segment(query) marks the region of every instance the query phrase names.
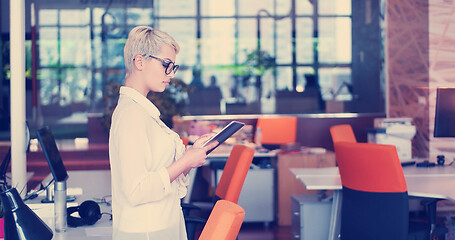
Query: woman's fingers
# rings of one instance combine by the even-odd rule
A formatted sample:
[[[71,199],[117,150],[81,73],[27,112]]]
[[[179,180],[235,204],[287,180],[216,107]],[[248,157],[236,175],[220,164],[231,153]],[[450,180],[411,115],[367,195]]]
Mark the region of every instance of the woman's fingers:
[[[203,148],[205,151],[206,152],[217,146],[219,144],[218,141],[215,141],[211,143],[203,147]]]
[[[205,134],[200,137],[195,141],[194,146],[199,148],[202,147],[203,144],[209,139],[215,135],[217,134],[215,133],[208,133],[210,134]]]

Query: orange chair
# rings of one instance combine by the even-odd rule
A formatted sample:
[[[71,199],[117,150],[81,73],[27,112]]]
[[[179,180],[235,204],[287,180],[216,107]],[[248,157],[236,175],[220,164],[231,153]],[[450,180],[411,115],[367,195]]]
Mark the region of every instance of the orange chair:
[[[343,124],[339,125],[335,125],[331,127],[330,126],[330,131],[333,143],[340,142],[357,142],[357,141],[352,128],[351,125],[347,124]]]
[[[215,194],[213,200],[213,204],[220,200],[225,200],[233,203],[237,203],[245,180],[254,156],[254,149],[243,145],[235,145],[232,150],[226,162],[215,162],[213,161],[210,163],[211,167],[216,173],[217,169],[223,169],[223,172],[218,183],[216,186]],[[188,239],[194,239],[196,228],[196,224],[205,222],[197,219],[189,217],[188,209],[195,208],[193,204],[182,205],[184,212],[187,212],[185,218]],[[217,175],[215,175],[215,179],[217,179]],[[224,167],[218,165],[224,165]]]
[[[235,145],[231,151],[230,155],[227,160],[222,174],[220,179],[217,185],[215,194],[219,199],[223,199],[234,203],[238,203],[239,196],[249,169],[251,165],[254,155],[254,149],[243,145]]]
[[[297,126],[297,117],[287,116],[285,117],[259,117],[257,123],[256,127],[261,129],[261,143],[267,145],[279,145],[296,142]]]
[[[205,225],[199,238],[199,240],[235,240],[237,237],[240,229],[242,225],[245,214],[244,209],[238,205],[232,202],[224,200],[219,200],[215,205]]]
[[[180,138],[185,146],[185,147],[188,146],[189,142],[189,139],[187,137],[181,136],[180,137]]]
[[[406,182],[401,164],[395,146],[366,143],[336,142],[334,146],[342,184],[341,225],[340,234],[341,240],[362,239],[376,240],[391,239],[403,240],[410,239],[430,239],[430,224],[409,222],[409,202]],[[444,227],[440,227],[436,229],[436,236],[442,236],[447,231]]]

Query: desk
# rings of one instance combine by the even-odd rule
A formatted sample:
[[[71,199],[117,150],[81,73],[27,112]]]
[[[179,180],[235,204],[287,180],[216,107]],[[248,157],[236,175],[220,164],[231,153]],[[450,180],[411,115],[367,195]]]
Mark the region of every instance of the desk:
[[[76,201],[79,204],[86,200],[92,200],[95,198],[101,198],[111,194],[111,179],[109,170],[86,170],[82,171],[68,171],[69,177],[67,181],[67,188],[82,188],[84,194],[77,196]],[[54,235],[53,239],[76,240],[84,239],[93,240],[112,240],[112,223],[109,216],[104,213],[102,217],[98,222],[91,226],[86,226],[75,228],[68,227],[66,232],[60,233],[55,232],[54,229],[53,219],[43,219],[53,231]],[[111,207],[101,203],[101,212],[106,212],[111,213]],[[24,202],[27,204],[39,203],[43,197],[39,197],[32,200]],[[87,232],[94,232],[104,232],[99,236],[87,236]],[[52,176],[48,176],[43,182],[46,183],[52,179]]]
[[[404,173],[408,190],[408,195],[418,197],[445,199],[455,201],[455,189],[453,185],[455,182],[455,168],[450,166],[427,168],[419,168],[412,166],[402,168]],[[308,190],[335,190],[333,195],[331,215],[329,234],[329,240],[336,240],[339,232],[339,219],[341,207],[341,192],[342,186],[339,172],[337,167],[330,168],[318,168],[310,169],[294,168],[289,170],[305,185]]]
[[[290,153],[282,153],[278,154],[277,173],[277,178],[278,186],[277,190],[278,200],[278,212],[277,210],[278,217],[277,219],[280,226],[291,226],[291,195],[296,194],[315,194],[317,191],[311,191],[305,188],[294,175],[289,172],[289,168],[305,168],[309,169],[314,168],[319,168],[332,167],[336,166],[335,154],[332,152],[328,152],[320,154],[312,154],[301,152],[294,152]]]

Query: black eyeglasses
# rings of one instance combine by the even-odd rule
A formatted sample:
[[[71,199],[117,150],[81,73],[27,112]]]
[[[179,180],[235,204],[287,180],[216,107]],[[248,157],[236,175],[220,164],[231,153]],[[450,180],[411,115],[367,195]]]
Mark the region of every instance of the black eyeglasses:
[[[152,58],[153,58],[162,62],[163,67],[165,67],[165,71],[166,75],[169,75],[173,70],[174,74],[178,71],[179,65],[175,65],[175,63],[171,61],[167,61],[157,57],[150,55],[148,56]]]

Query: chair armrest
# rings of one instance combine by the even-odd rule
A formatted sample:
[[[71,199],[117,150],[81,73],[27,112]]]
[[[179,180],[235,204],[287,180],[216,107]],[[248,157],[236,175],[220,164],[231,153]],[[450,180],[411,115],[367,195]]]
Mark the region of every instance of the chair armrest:
[[[207,220],[199,218],[187,217],[185,217],[185,223],[187,234],[187,236],[188,240],[192,240],[195,239],[195,235],[197,226],[200,224],[205,225],[205,224]]]
[[[189,216],[191,210],[201,210],[201,208],[195,205],[186,203],[181,203],[181,207],[182,207],[183,214],[185,218]]]

